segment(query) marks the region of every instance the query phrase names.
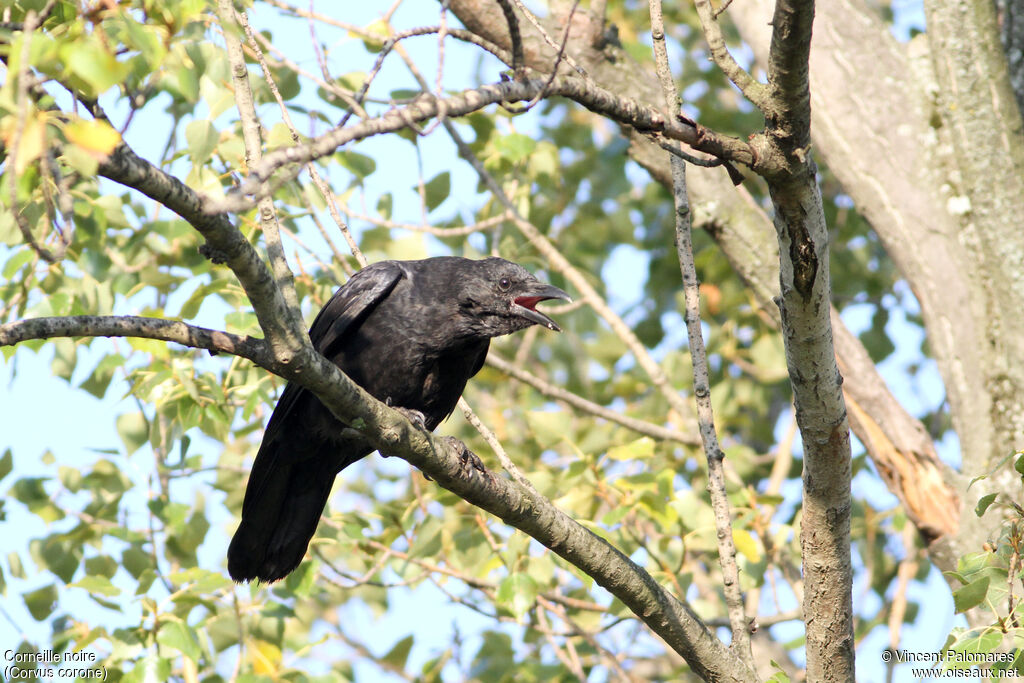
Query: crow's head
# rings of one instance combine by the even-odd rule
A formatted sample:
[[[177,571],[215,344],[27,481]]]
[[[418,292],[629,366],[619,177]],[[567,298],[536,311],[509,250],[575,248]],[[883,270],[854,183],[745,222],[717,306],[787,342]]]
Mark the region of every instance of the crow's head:
[[[458,303],[460,315],[474,333],[483,336],[492,337],[510,334],[538,323],[556,332],[561,329],[553,320],[536,309],[538,302],[553,299],[571,301],[571,297],[564,291],[554,286],[543,283],[521,266],[503,259],[494,257],[476,261],[468,261],[469,266],[462,274],[458,287]]]

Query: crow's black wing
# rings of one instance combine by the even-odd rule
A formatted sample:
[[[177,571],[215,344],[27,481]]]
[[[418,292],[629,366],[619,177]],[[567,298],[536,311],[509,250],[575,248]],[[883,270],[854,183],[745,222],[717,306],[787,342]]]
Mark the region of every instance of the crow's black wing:
[[[365,318],[392,290],[404,274],[402,267],[392,260],[370,265],[356,273],[346,284],[339,288],[318,314],[310,329],[310,339],[315,348],[330,359],[343,342],[346,332],[358,326]],[[306,390],[298,384],[289,383],[281,394],[264,435],[263,441],[273,440],[297,402]]]
[[[355,274],[345,285],[340,288],[322,309],[310,328],[310,338],[315,348],[329,359],[349,329],[358,326],[380,301],[386,298],[405,274],[401,265],[394,261],[385,261],[368,266]]]

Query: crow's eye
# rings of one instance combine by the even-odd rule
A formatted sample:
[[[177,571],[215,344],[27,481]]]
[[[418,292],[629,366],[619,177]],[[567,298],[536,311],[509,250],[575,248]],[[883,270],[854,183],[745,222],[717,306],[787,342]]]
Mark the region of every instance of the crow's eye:
[[[511,285],[510,279],[506,278],[502,278],[498,284],[499,288],[503,291],[508,291]]]

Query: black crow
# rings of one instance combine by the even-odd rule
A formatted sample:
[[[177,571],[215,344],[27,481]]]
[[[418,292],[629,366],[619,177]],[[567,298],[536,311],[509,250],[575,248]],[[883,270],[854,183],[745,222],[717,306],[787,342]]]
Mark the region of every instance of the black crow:
[[[534,308],[539,301],[570,298],[562,289],[542,283],[521,266],[499,258],[473,260],[456,257],[439,257],[413,261],[386,261],[373,264],[356,273],[321,310],[309,331],[313,346],[374,397],[411,415],[431,432],[452,413],[468,380],[481,369],[492,337],[509,334],[538,323],[558,332],[556,323]],[[294,383],[287,384],[270,419],[249,478],[242,509],[242,519],[228,550],[228,570],[234,581],[279,581],[301,562],[326,503],[336,474],[374,449],[362,436],[335,418],[313,393]]]

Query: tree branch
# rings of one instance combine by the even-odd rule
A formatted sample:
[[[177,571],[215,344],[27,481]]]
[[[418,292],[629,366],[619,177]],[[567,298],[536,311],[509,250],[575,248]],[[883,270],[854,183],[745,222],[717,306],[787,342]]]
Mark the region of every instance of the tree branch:
[[[699,434],[690,434],[627,416],[598,404],[543,380],[535,375],[500,357],[493,350],[488,353],[486,363],[532,387],[544,395],[567,404],[582,411],[621,425],[640,434],[646,435],[656,439],[673,441],[690,446],[697,446],[701,444]]]
[[[211,213],[234,213],[251,209],[256,203],[252,197],[258,197],[267,191],[263,186],[278,169],[290,164],[302,164],[331,154],[341,145],[376,135],[393,132],[436,117],[443,111],[446,117],[462,116],[499,102],[529,101],[545,89],[546,81],[538,79],[511,81],[482,86],[442,100],[430,95],[423,95],[410,105],[392,110],[379,117],[362,121],[358,124],[332,130],[311,140],[305,145],[284,148],[273,151],[251,170],[246,179],[223,200],[208,200],[207,210]],[[668,117],[658,109],[643,105],[572,77],[559,77],[546,87],[548,96],[562,96],[573,100],[590,110],[641,131],[658,132],[666,138],[680,140],[694,148],[717,157],[749,165],[755,164],[756,155],[749,144],[741,140],[716,133],[698,125]],[[300,169],[293,169],[277,179],[278,183],[294,178]]]
[[[696,0],[695,4],[704,35],[707,40],[710,54],[714,62],[719,68],[750,102],[763,111],[766,105],[768,93],[765,85],[756,81],[753,77],[738,64],[727,47],[721,28],[718,23],[718,14],[712,9],[710,0]]]
[[[262,158],[262,142],[260,130],[261,125],[256,112],[242,45],[237,34],[241,28],[236,20],[233,0],[218,0],[218,11],[231,70],[234,96],[240,119],[245,151],[245,162],[247,169],[259,163]],[[292,326],[300,326],[298,299],[295,291],[293,275],[288,265],[281,241],[277,214],[270,196],[263,196],[258,203],[259,220],[272,270],[277,285],[288,305],[286,310]]]
[[[772,36],[768,62],[768,98],[762,101],[760,106],[765,114],[770,134],[780,137],[785,136],[788,148],[795,151],[806,149],[810,141],[810,118],[809,59],[814,8],[814,0],[776,0],[772,26]]]
[[[892,127],[899,125],[892,114],[917,111],[904,85],[912,77],[908,74],[887,79],[872,78],[871,73],[905,74],[904,51],[870,9],[859,2],[825,4],[818,13],[827,26],[815,39],[819,49],[811,54],[816,86],[814,91],[815,139],[829,141],[831,171],[842,175],[843,188],[853,188],[858,209],[865,211],[889,246],[916,243],[915,250],[889,248],[892,256],[922,301],[932,348],[941,359],[954,355],[970,361],[981,345],[976,336],[984,326],[959,324],[951,318],[969,305],[957,273],[937,276],[936,266],[956,260],[943,237],[948,220],[943,199],[932,191],[940,184],[905,172],[907,168],[921,168],[927,163],[919,157],[927,151],[916,141],[925,133],[886,139],[873,134],[879,120]],[[779,324],[779,311],[771,302],[779,290],[778,248],[768,216],[744,188],[733,188],[723,173],[693,168],[687,177],[697,225],[709,232],[769,318]],[[888,401],[854,399],[885,433],[862,431],[865,422],[854,420],[851,424],[874,461],[894,463],[898,472],[914,472],[916,464],[892,459],[912,453],[943,481],[934,501],[959,499],[950,481],[956,475],[938,457],[930,441],[924,450],[895,447],[884,453],[876,445],[907,443],[898,435],[923,430],[921,423],[899,406],[877,371],[845,358],[847,348],[867,357],[862,344],[835,318],[837,352],[842,362],[866,370],[847,372],[843,388],[848,397],[888,395]],[[576,39],[567,47],[600,85],[648,104],[658,101],[660,90],[649,70],[609,44],[598,51]],[[486,0],[449,0],[449,4],[463,24],[502,47],[505,41],[492,18],[498,6]],[[746,4],[732,18],[743,30],[744,38],[766,62],[770,36],[763,29],[771,21],[771,5],[765,0]],[[667,189],[673,185],[668,161],[647,138],[632,132],[629,154]],[[956,568],[955,538],[943,536],[940,543],[947,549],[936,553],[936,543],[929,548],[932,559],[948,571]],[[963,378],[944,376],[956,417],[963,409],[985,411],[960,402]],[[528,66],[540,71],[551,66],[554,51],[526,50]],[[911,510],[913,478],[892,490]],[[852,129],[861,144],[851,149],[838,138]],[[543,44],[524,26],[525,45]],[[926,537],[932,537],[937,528],[925,521],[920,528]],[[963,520],[978,526],[976,516],[968,513]],[[877,161],[884,161],[888,170],[880,176]],[[855,91],[845,85],[853,80],[862,86]],[[890,111],[886,109],[893,100],[904,103]],[[937,517],[943,520],[956,513],[948,510]],[[965,376],[976,375],[966,366]],[[850,347],[838,342],[849,338]]]
[[[320,354],[310,351],[288,366],[275,362],[271,369],[287,379],[298,382],[315,393],[337,418],[359,430],[372,445],[383,452],[400,457],[421,470],[441,486],[469,502],[499,517],[508,524],[526,533],[584,572],[613,594],[691,664],[697,673],[708,680],[751,681],[754,677],[703,624],[686,602],[676,598],[663,588],[644,570],[618,550],[555,507],[549,500],[534,494],[511,481],[467,467],[465,446],[453,438],[441,438],[415,428],[404,416],[372,397]]]
[[[298,144],[300,140],[299,133],[293,122],[288,109],[276,85],[259,44],[260,35],[253,31],[244,12],[238,16],[248,40],[250,48],[259,63],[266,81],[278,104],[283,122],[288,128],[294,142]],[[336,196],[317,170],[314,163],[306,163],[306,170],[324,199],[330,215],[341,232],[353,255],[360,267],[366,267],[367,261],[338,210]],[[343,260],[325,230],[321,232],[339,260]],[[318,227],[322,226],[314,217]]]
[[[749,631],[740,584],[729,504],[726,491],[723,462],[724,458],[715,430],[706,350],[701,327],[699,288],[693,252],[689,198],[687,194],[685,161],[672,154],[669,159],[671,169],[675,219],[675,238],[684,291],[685,309],[684,317],[687,330],[694,386],[698,425],[708,466],[708,490],[714,517],[724,596],[731,626],[731,651],[750,668],[754,668]],[[678,94],[671,72],[666,44],[661,0],[649,0],[655,67],[669,111],[679,107]]]
[[[765,113],[767,125],[763,140],[770,155],[785,163],[781,169],[766,176],[775,213],[780,262],[780,295],[777,299],[797,421],[803,444],[803,515],[801,525],[801,545],[804,576],[808,679],[816,681],[854,681],[854,643],[850,533],[851,497],[851,455],[847,417],[833,343],[829,313],[831,301],[828,234],[814,163],[809,154],[810,128],[809,72],[808,61],[814,6],[812,0],[777,0],[768,62],[771,100]]]
[[[275,357],[284,365],[289,365],[303,347],[309,348],[307,332],[290,315],[288,305],[259,254],[223,213],[211,213],[201,197],[174,177],[159,169],[137,155],[126,143],[122,142],[99,166],[99,174],[138,191],[174,211],[192,225],[206,239],[215,259],[224,262],[235,274],[253,306],[257,318]]]
[[[35,339],[46,339],[58,337],[133,337],[153,339],[177,343],[187,347],[209,350],[211,354],[226,353],[246,358],[263,367],[273,366],[275,362],[268,346],[264,340],[191,325],[180,321],[134,316],[67,316],[33,318],[0,324],[0,346],[13,346],[19,343]]]

